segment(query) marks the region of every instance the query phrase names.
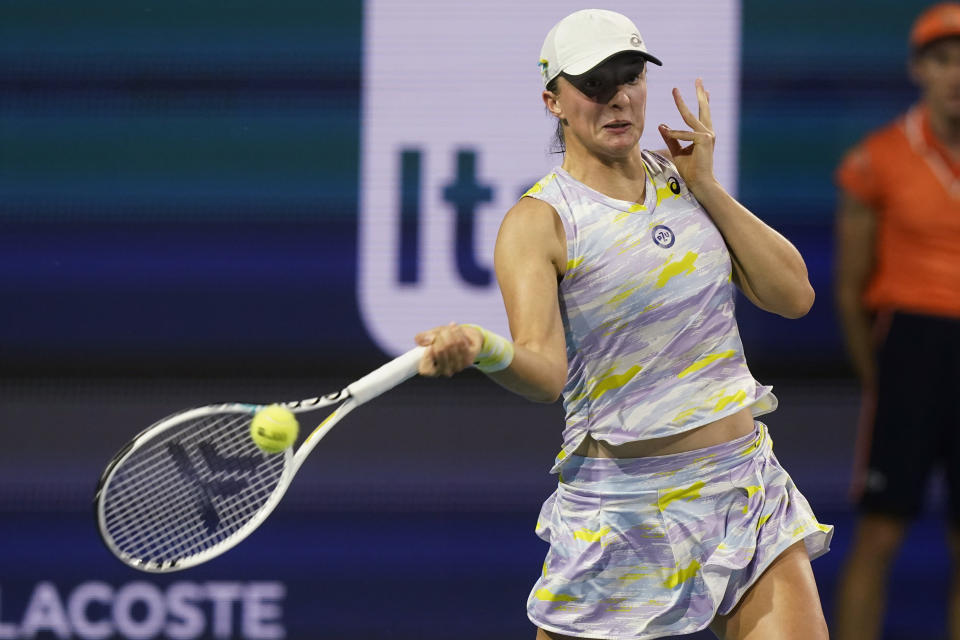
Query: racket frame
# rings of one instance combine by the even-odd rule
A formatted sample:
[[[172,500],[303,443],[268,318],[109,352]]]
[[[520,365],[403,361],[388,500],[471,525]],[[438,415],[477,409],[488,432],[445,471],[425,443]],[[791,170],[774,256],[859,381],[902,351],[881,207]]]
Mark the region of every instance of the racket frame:
[[[165,433],[176,428],[185,422],[207,415],[227,413],[248,413],[252,416],[267,404],[223,403],[185,410],[166,417],[140,432],[117,453],[107,465],[98,482],[93,502],[98,531],[104,543],[114,556],[132,568],[151,573],[165,573],[182,570],[207,562],[234,547],[254,531],[276,508],[298,470],[323,437],[344,417],[358,406],[374,398],[416,374],[424,348],[416,347],[382,366],[337,392],[303,400],[277,403],[295,413],[303,413],[334,405],[338,405],[304,440],[294,454],[291,446],[278,455],[284,455],[284,465],[280,478],[266,501],[248,520],[229,536],[207,548],[182,558],[162,562],[136,557],[119,548],[108,529],[106,515],[106,498],[112,479],[123,463],[141,448],[155,441]]]

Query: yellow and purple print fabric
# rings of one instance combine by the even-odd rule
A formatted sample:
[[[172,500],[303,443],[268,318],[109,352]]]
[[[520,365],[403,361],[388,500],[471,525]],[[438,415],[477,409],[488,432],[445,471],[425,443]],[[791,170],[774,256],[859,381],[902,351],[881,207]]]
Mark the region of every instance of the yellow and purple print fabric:
[[[551,545],[541,575],[530,593],[527,606],[530,621],[546,630],[577,637],[605,639],[642,639],[693,633],[707,627],[717,614],[728,614],[763,571],[787,548],[802,540],[811,559],[828,551],[834,527],[819,524],[809,505],[775,457],[766,427],[758,421],[755,433],[711,448],[652,458],[613,459],[572,456],[564,467],[557,491],[543,504],[536,533]]]
[[[615,445],[631,441],[668,436],[710,423],[749,406],[755,417],[773,410],[777,404],[770,387],[758,384],[747,367],[734,313],[736,290],[731,278],[731,259],[726,245],[714,222],[689,191],[673,165],[660,155],[643,151],[647,183],[643,202],[620,201],[592,189],[558,167],[524,195],[545,201],[555,209],[566,231],[567,267],[558,290],[567,346],[568,378],[563,394],[566,419],[562,449],[552,469],[558,471],[587,434]]]

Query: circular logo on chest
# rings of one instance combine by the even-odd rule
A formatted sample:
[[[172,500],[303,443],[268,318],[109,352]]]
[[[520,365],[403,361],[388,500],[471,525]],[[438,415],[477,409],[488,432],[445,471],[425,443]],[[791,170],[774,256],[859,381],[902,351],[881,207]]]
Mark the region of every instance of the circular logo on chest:
[[[664,225],[656,225],[652,231],[652,239],[657,245],[663,248],[671,248],[675,242],[675,236],[671,229]]]

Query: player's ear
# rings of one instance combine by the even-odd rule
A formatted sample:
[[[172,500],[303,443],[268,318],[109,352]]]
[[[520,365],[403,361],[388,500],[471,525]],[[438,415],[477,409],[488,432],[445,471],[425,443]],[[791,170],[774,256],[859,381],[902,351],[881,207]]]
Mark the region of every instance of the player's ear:
[[[562,109],[559,104],[558,95],[554,92],[545,89],[542,93],[542,99],[548,111],[553,115],[559,119],[563,119]]]

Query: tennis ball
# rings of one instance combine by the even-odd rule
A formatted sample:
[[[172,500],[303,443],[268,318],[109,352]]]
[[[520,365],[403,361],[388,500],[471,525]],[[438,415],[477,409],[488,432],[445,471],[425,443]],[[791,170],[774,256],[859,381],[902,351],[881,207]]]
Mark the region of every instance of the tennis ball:
[[[251,436],[253,440],[260,449],[268,453],[279,453],[293,445],[296,440],[299,426],[296,417],[290,410],[283,406],[275,404],[266,406],[255,414],[251,423]]]

